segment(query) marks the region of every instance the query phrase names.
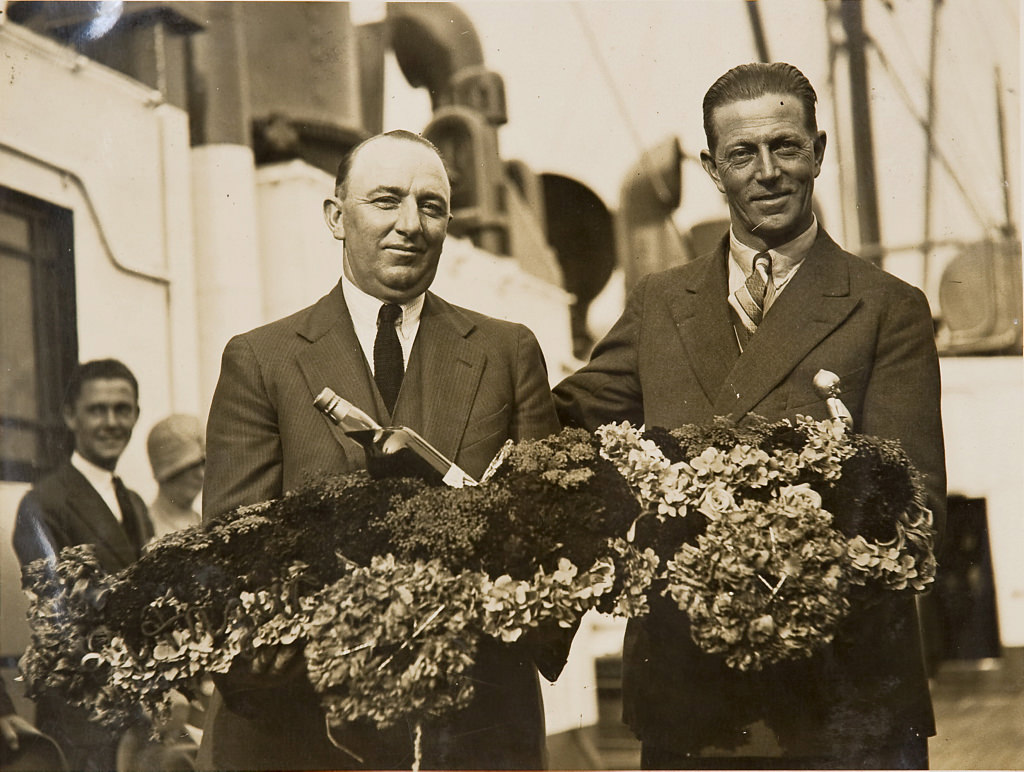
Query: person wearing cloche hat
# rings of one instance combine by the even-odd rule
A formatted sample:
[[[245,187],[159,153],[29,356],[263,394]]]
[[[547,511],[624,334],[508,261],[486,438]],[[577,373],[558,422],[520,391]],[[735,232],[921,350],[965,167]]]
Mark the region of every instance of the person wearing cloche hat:
[[[179,529],[201,524],[201,517],[194,507],[194,502],[202,489],[204,480],[206,453],[204,433],[199,419],[193,415],[175,414],[163,419],[153,426],[147,438],[147,449],[152,470],[159,487],[156,498],[150,506],[150,514],[154,527],[155,539]]]
[[[158,484],[158,493],[149,510],[154,530],[153,542],[175,531],[201,524],[201,516],[193,506],[204,485],[206,454],[205,433],[199,418],[185,414],[173,414],[154,424],[147,438],[147,451],[154,478]],[[158,769],[163,770],[192,769],[198,748],[198,727],[202,725],[208,695],[214,687],[210,680],[204,686],[207,697],[201,696],[191,703],[180,694],[173,694],[171,712],[155,726],[159,738],[150,737],[149,727],[134,727],[126,733],[118,749],[118,769]]]

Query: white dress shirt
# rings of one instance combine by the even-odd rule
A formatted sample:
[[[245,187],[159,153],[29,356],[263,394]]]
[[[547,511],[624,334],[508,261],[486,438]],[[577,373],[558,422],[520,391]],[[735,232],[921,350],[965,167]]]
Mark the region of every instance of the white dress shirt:
[[[364,292],[343,275],[341,280],[344,298],[352,319],[354,330],[363,352],[372,373],[374,359],[373,355],[374,343],[376,337],[378,313],[384,302]],[[402,347],[404,365],[408,366],[409,357],[418,331],[425,295],[421,294],[407,303],[401,304],[402,316],[396,323],[397,334]]]
[[[80,472],[104,500],[118,521],[122,521],[122,514],[117,498],[113,482],[114,473],[99,466],[87,460],[76,451],[73,451],[70,461],[71,465]]]

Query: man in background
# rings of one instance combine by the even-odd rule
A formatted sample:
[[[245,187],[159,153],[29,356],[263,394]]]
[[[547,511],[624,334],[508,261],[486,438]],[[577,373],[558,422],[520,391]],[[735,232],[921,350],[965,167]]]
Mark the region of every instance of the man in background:
[[[756,415],[775,421],[801,414],[824,420],[829,414],[812,381],[820,368],[839,374],[843,398],[857,432],[900,440],[923,477],[939,534],[945,518],[945,476],[938,362],[928,301],[922,292],[836,246],[812,212],[813,184],[821,169],[827,138],[816,126],[814,89],[792,64],[757,64],[736,66],[711,85],[702,107],[708,147],[700,156],[705,169],[729,205],[731,228],[714,251],[683,266],[643,278],[631,294],[621,318],[595,349],[589,363],[554,389],[562,422],[592,429],[611,420],[668,428],[709,423],[718,415],[740,424]],[[914,599],[890,595],[849,615],[831,644],[808,659],[786,662],[749,673],[727,668],[722,657],[702,652],[692,641],[687,616],[665,597],[654,600],[648,617],[629,621],[624,644],[624,718],[641,740],[644,768],[701,769],[928,768],[927,739],[935,730]]]
[[[364,450],[314,407],[314,398],[327,386],[384,425],[410,426],[472,477],[479,477],[505,441],[545,437],[558,429],[540,347],[529,329],[452,305],[427,290],[435,277],[450,217],[451,182],[437,149],[420,135],[395,130],[364,141],[340,164],[334,195],[324,202],[324,218],[333,236],[343,243],[341,280],[323,299],[294,315],[236,337],[227,344],[207,426],[208,461],[203,510],[206,519],[236,507],[279,497],[316,475],[348,473],[365,467]],[[406,768],[413,762],[411,726],[383,732],[355,722],[333,736],[341,750],[328,737],[319,700],[301,670],[301,659],[279,651],[274,663],[244,663],[219,681],[204,734],[199,765],[214,769],[307,769]],[[531,647],[483,642],[473,672],[475,696],[469,708],[425,727],[423,768],[536,769],[545,765],[545,737],[539,685]],[[540,667],[551,680],[560,672],[566,651]]]
[[[113,358],[81,363],[71,375],[62,410],[63,420],[75,440],[71,458],[37,481],[19,504],[12,541],[22,568],[38,558],[55,561],[64,547],[91,543],[101,567],[113,574],[138,559],[143,545],[153,536],[144,501],[115,475],[116,466],[127,445],[139,416],[137,379],[123,363]],[[52,737],[64,752],[71,770],[114,770],[118,736],[97,723],[89,722],[87,712],[51,695],[37,701],[36,724],[40,731]]]

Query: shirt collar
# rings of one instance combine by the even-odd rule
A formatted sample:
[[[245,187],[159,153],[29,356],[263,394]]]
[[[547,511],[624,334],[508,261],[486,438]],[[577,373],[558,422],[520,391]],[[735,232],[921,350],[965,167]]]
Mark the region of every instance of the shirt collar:
[[[342,274],[342,287],[345,300],[356,329],[375,329],[380,308],[385,302],[365,292],[358,287],[346,276]],[[418,325],[425,299],[425,292],[406,303],[400,305],[402,309],[402,316],[400,326],[401,334],[406,335]]]
[[[812,214],[812,222],[808,228],[794,239],[778,247],[767,250],[772,256],[772,282],[777,286],[785,282],[793,270],[799,266],[806,257],[812,246],[817,235],[818,225],[816,218]],[[754,258],[758,251],[740,242],[735,235],[734,229],[730,228],[730,255],[743,271],[745,277],[752,269]]]
[[[111,486],[114,475],[111,471],[101,467],[81,456],[76,449],[72,454],[70,462],[97,490]]]

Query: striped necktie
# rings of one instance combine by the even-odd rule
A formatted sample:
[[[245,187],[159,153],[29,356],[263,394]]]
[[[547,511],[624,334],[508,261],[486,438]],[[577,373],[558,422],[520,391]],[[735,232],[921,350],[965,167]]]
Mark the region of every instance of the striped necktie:
[[[747,318],[740,318],[749,333],[754,333],[763,319],[765,299],[772,274],[772,259],[769,252],[761,252],[754,256],[752,269],[743,286],[736,291],[736,297]]]

